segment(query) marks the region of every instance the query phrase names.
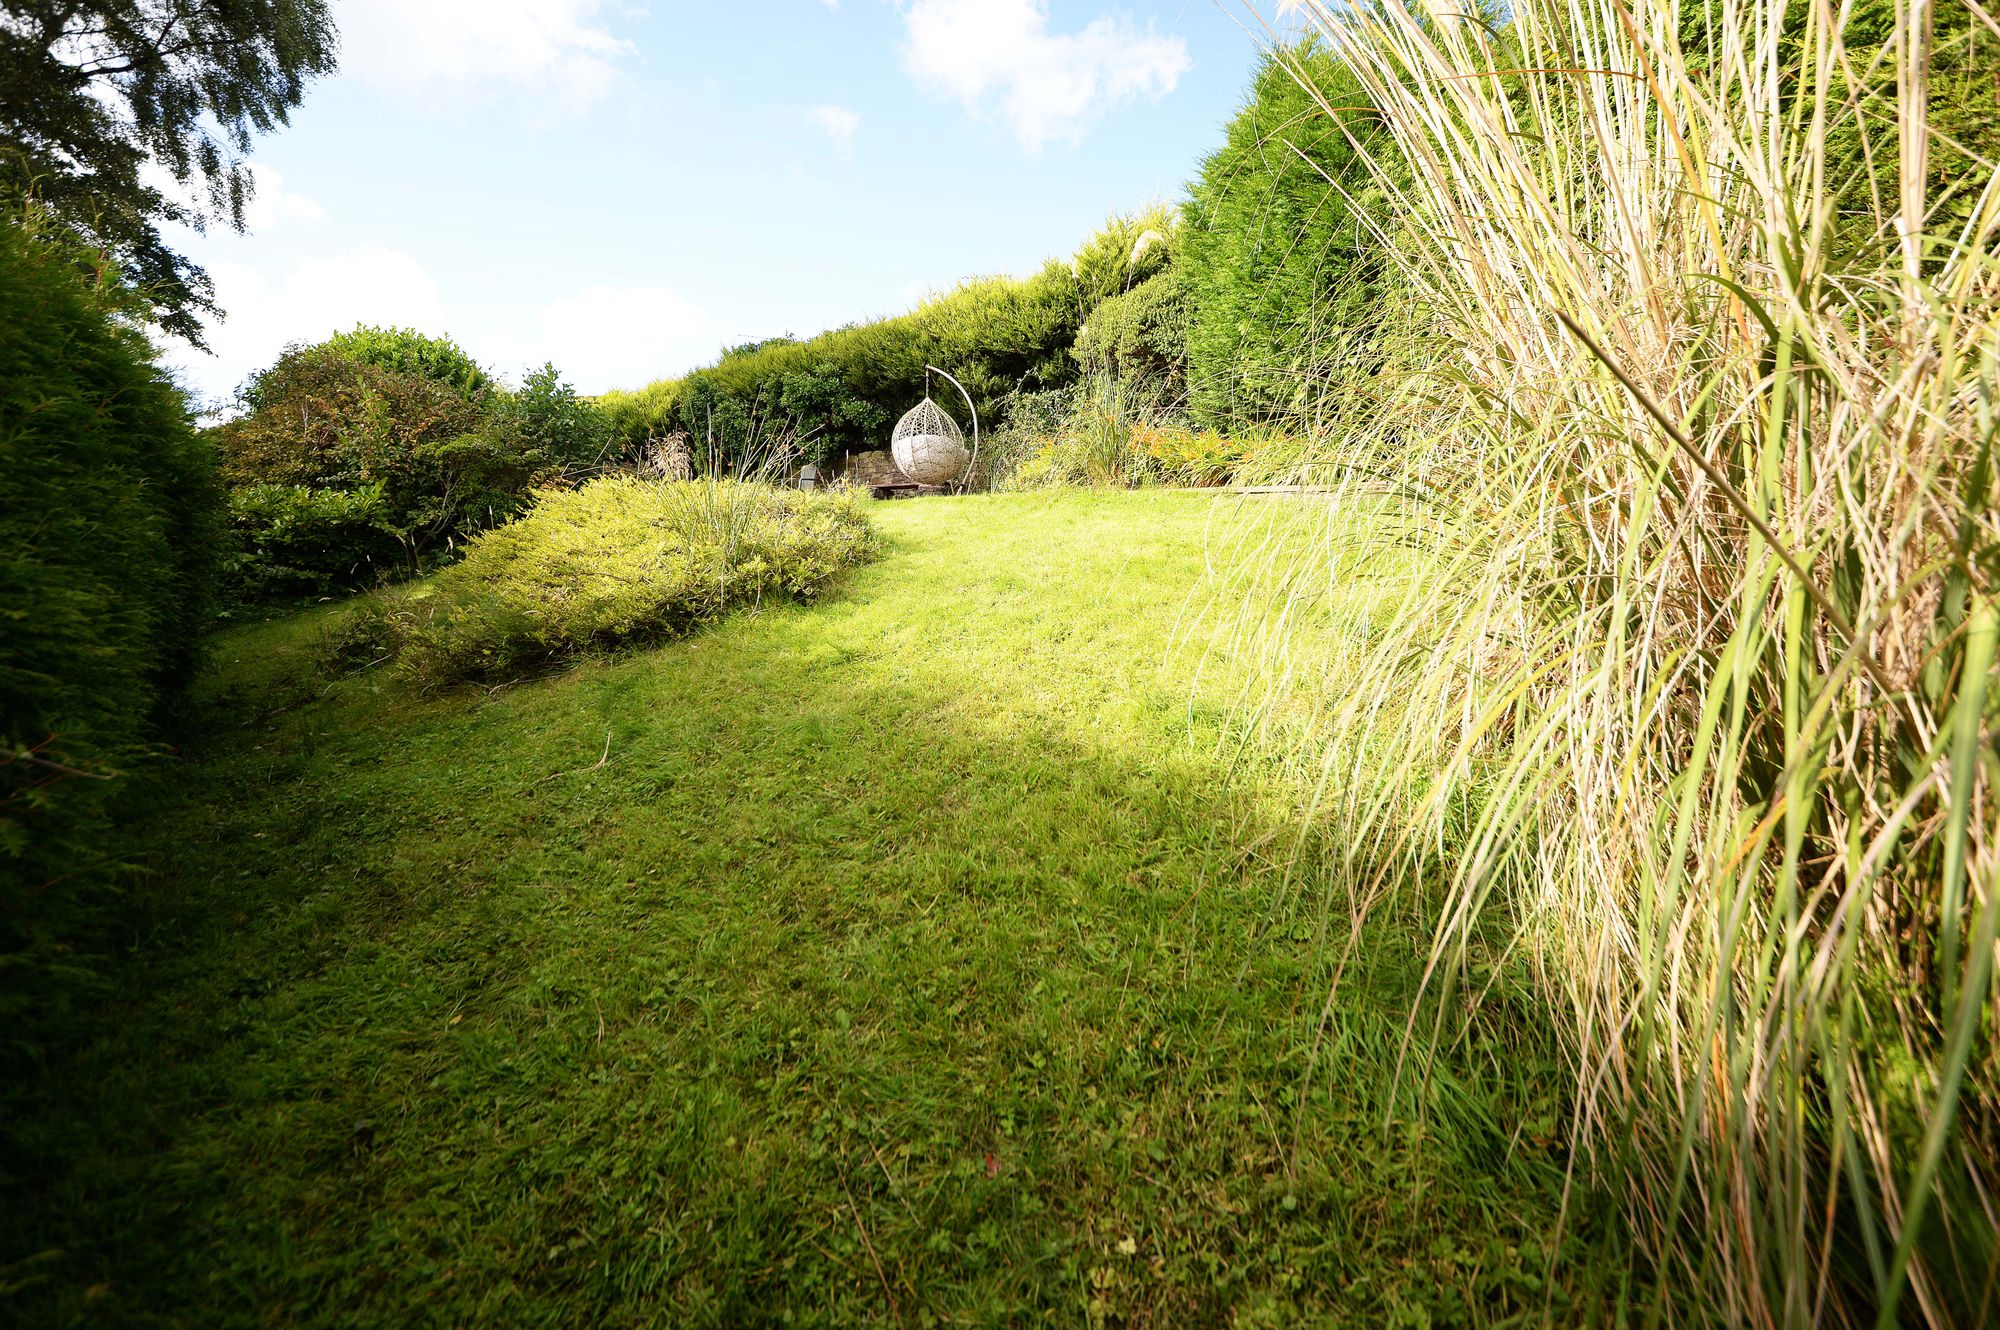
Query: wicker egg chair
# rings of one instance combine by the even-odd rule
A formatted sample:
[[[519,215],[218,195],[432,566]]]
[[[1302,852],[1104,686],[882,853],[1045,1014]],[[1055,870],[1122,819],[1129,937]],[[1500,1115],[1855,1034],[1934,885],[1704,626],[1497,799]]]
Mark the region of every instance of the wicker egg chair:
[[[890,449],[897,468],[910,480],[920,485],[943,488],[959,488],[969,478],[977,450],[977,415],[969,394],[953,376],[927,365],[925,398],[903,415],[894,428]],[[928,377],[932,371],[951,381],[965,397],[973,420],[974,442],[970,451],[956,421],[930,398]]]

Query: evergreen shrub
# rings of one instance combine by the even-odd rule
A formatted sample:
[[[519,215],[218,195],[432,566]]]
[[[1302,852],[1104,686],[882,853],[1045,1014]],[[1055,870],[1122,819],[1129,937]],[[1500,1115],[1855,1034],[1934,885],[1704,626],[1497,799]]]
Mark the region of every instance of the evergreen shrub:
[[[81,898],[104,880],[105,839],[124,780],[157,744],[163,719],[195,668],[222,539],[221,496],[210,453],[191,422],[183,395],[154,365],[147,339],[112,311],[122,294],[84,285],[74,256],[13,222],[0,229],[0,475],[0,969],[13,972],[0,997],[0,1047],[22,1052],[27,1009],[59,1000],[68,987],[48,982],[74,966],[64,955]]]
[[[1190,191],[1180,255],[1188,313],[1187,346],[1190,409],[1198,425],[1226,430],[1308,416],[1327,391],[1379,369],[1389,320],[1402,311],[1407,297],[1380,239],[1400,225],[1370,158],[1388,166],[1387,179],[1396,179],[1395,151],[1354,74],[1316,40],[1273,51],[1257,73],[1247,103],[1227,126],[1224,143],[1205,159]]]
[[[1184,273],[1177,267],[1168,269],[1101,303],[1079,333],[1073,352],[1085,377],[1109,376],[1153,388],[1156,395],[1178,403],[1184,397],[1187,342],[1191,312]]]
[[[614,474],[573,490],[549,492],[526,517],[473,537],[462,561],[404,592],[393,594],[351,631],[368,639],[367,650],[398,654],[402,669],[435,681],[507,676],[581,651],[660,640],[686,631],[740,606],[768,599],[811,601],[840,571],[865,561],[873,551],[870,530],[859,497],[843,488],[808,492],[729,479],[662,483]]]
[[[432,337],[409,328],[362,326],[329,337],[321,346],[354,362],[423,377],[469,398],[493,391],[498,385],[484,368],[448,336]]]
[[[423,569],[450,555],[472,534],[524,512],[538,488],[590,470],[602,460],[612,439],[610,422],[594,403],[577,395],[551,364],[531,373],[518,391],[508,392],[451,341],[394,329],[358,328],[315,345],[289,347],[276,363],[253,378],[241,394],[246,413],[211,430],[225,478],[236,491],[232,511],[239,543],[232,588],[240,598],[340,590]]]
[[[1080,330],[1105,301],[1143,287],[1172,267],[1177,244],[1173,211],[1158,207],[1110,220],[1067,261],[1052,260],[1029,278],[992,277],[970,280],[900,316],[846,326],[806,340],[777,338],[726,351],[715,365],[632,392],[607,393],[598,402],[628,445],[684,431],[693,442],[700,461],[726,467],[751,451],[754,439],[777,428],[798,427],[808,460],[830,462],[846,451],[884,448],[896,419],[924,393],[927,363],[947,369],[966,384],[987,430],[998,428],[1017,393],[1066,389],[1079,379],[1073,348]],[[957,416],[963,411],[954,389],[932,377],[931,392]]]

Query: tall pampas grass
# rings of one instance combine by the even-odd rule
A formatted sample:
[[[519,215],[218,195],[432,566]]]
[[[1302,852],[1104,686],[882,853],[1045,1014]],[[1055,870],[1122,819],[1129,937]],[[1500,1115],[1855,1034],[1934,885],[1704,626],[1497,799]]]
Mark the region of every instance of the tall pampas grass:
[[[1969,0],[1942,27],[1928,0],[1882,0],[1865,50],[1852,4],[1823,0],[1517,0],[1503,19],[1428,0],[1348,4],[1294,3],[1360,77],[1373,106],[1323,109],[1385,128],[1408,169],[1379,173],[1406,225],[1379,237],[1403,271],[1419,355],[1396,403],[1350,419],[1337,447],[1343,486],[1317,539],[1271,540],[1284,557],[1239,564],[1237,591],[1264,607],[1240,640],[1282,643],[1270,596],[1360,616],[1368,645],[1321,678],[1281,662],[1269,677],[1321,700],[1287,735],[1310,742],[1357,913],[1420,903],[1437,922],[1431,991],[1477,999],[1488,985],[1521,978],[1564,1032],[1578,1075],[1574,1131],[1585,1182],[1615,1189],[1652,1267],[1656,1318],[1756,1326],[2000,1322],[2000,1059],[1995,1040],[1996,949],[2000,949],[2000,689],[1994,686],[2000,534],[1993,450],[2000,423],[2000,184],[1976,151],[1939,141],[1928,99],[1945,40],[2000,56],[2000,26]],[[1356,547],[1350,510],[1366,490],[1406,591],[1342,609],[1379,550]],[[1413,1019],[1412,1055],[1450,1030]]]

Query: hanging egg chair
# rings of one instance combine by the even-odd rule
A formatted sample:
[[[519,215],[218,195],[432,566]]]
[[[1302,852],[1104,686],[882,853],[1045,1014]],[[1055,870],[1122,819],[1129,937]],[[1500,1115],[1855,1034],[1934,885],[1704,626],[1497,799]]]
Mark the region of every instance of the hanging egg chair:
[[[921,402],[903,415],[893,431],[891,450],[896,466],[912,481],[925,486],[947,487],[957,482],[967,469],[970,457],[959,427],[927,394]]]

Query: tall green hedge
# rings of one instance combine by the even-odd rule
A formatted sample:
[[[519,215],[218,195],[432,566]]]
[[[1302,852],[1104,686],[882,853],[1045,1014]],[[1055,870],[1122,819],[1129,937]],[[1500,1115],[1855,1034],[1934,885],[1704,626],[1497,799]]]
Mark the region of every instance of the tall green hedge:
[[[806,454],[822,461],[838,457],[843,451],[885,447],[894,421],[922,394],[926,363],[947,368],[963,381],[986,417],[1003,396],[1025,380],[1030,386],[1064,384],[1076,374],[1067,352],[1082,318],[1076,284],[1066,264],[1052,263],[1027,281],[995,277],[970,281],[906,315],[844,327],[805,341],[777,340],[726,353],[715,365],[629,394],[613,393],[599,400],[631,441],[681,431],[726,466],[760,443],[793,429],[805,435]],[[933,385],[956,410],[956,393],[939,381]]]
[[[1199,425],[1228,430],[1308,411],[1315,395],[1340,375],[1369,371],[1379,356],[1378,335],[1398,307],[1398,289],[1373,227],[1394,228],[1389,202],[1371,176],[1366,152],[1381,157],[1392,151],[1367,108],[1368,99],[1351,73],[1322,46],[1312,41],[1272,52],[1255,78],[1247,103],[1228,125],[1224,144],[1205,159],[1186,205],[1181,260],[1189,312],[1187,357],[1191,409]],[[1323,95],[1325,104],[1301,87],[1301,73]]]
[[[0,972],[0,1029],[15,1030],[34,985],[22,976],[51,972],[74,899],[108,858],[107,832],[124,780],[157,739],[158,723],[194,670],[221,539],[221,496],[209,450],[193,429],[182,394],[153,366],[147,340],[111,312],[108,297],[83,285],[73,259],[11,222],[0,223],[0,501]],[[15,1041],[0,1034],[0,1054]]]
[[[804,436],[807,456],[827,461],[846,451],[886,447],[894,421],[923,393],[926,363],[946,369],[963,381],[978,407],[983,424],[994,425],[1005,401],[1016,392],[1064,387],[1077,379],[1078,366],[1071,352],[1080,329],[1101,303],[1134,288],[1167,267],[1170,246],[1143,240],[1149,230],[1164,236],[1172,230],[1170,209],[1156,208],[1110,219],[1069,261],[1052,260],[1028,279],[997,277],[970,280],[900,316],[840,328],[806,340],[779,338],[727,351],[715,365],[632,392],[607,393],[598,402],[628,442],[685,431],[700,452],[712,447],[714,461],[730,465],[759,442],[795,429]],[[933,392],[957,414],[963,412],[955,390],[934,380]]]

